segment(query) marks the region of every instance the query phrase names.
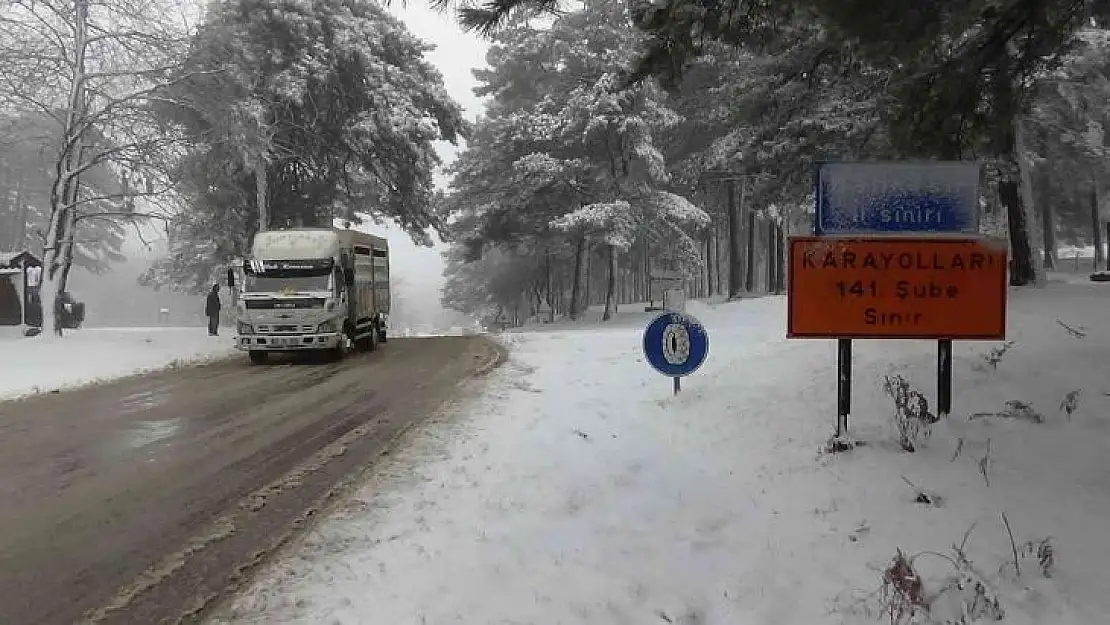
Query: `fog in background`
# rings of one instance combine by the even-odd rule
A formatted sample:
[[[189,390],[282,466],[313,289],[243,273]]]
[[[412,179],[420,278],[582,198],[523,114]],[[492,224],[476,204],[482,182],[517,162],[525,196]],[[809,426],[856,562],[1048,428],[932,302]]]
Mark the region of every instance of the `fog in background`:
[[[166,242],[163,228],[156,224],[143,227],[141,237],[133,231],[122,251],[128,261],[113,265],[112,271],[98,276],[74,266],[69,282],[69,290],[75,298],[86,303],[86,327],[97,327],[166,325],[159,321],[159,309],[169,309],[169,326],[203,326],[204,295],[194,296],[139,286],[136,279],[156,260],[164,255]],[[442,308],[439,297],[443,282],[442,244],[427,248],[415,245],[409,236],[395,227],[369,224],[356,228],[387,237],[391,250],[393,312],[390,323],[391,330],[397,334],[405,328],[425,332],[470,325],[474,322],[468,317]],[[396,2],[390,11],[402,20],[415,35],[438,47],[425,56],[443,73],[446,89],[463,107],[471,121],[482,111],[482,100],[472,94],[475,83],[471,69],[485,66],[486,42],[459,29],[451,13],[438,13],[418,1],[404,6]],[[436,146],[445,163],[453,161],[459,150],[445,141]],[[436,182],[442,187],[447,181],[441,173]],[[225,305],[230,297],[224,288]]]
[[[76,299],[86,304],[86,327],[123,327],[164,325],[201,327],[207,323],[203,315],[205,295],[187,295],[163,289],[158,291],[138,284],[137,279],[153,261],[165,255],[165,233],[151,226],[142,228],[142,238],[136,235],[129,238],[123,251],[128,261],[114,265],[112,271],[97,275],[75,266],[71,273],[69,290]],[[390,244],[391,282],[393,301],[390,328],[396,334],[407,328],[421,333],[472,325],[473,320],[456,312],[443,309],[439,302],[443,279],[442,244],[432,248],[417,246],[408,235],[396,228],[369,224],[352,227],[386,237]],[[169,322],[161,322],[158,315],[161,308],[169,309]],[[220,291],[226,307],[230,298],[226,288]]]

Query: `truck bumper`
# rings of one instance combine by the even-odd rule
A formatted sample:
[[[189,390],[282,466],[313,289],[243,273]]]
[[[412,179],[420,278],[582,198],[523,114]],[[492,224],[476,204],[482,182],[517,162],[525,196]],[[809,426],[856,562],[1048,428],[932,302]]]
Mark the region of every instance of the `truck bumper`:
[[[321,334],[273,335],[237,335],[236,340],[236,348],[241,351],[294,351],[332,349],[338,347],[341,340],[346,339],[342,333],[325,333]]]

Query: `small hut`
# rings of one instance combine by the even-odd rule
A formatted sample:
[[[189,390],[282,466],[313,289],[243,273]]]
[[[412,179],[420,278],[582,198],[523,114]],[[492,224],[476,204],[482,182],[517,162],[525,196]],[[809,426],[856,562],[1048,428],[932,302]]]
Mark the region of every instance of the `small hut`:
[[[38,290],[41,282],[42,262],[28,251],[8,252],[0,252],[0,326],[25,325],[41,325],[41,306],[38,296]]]

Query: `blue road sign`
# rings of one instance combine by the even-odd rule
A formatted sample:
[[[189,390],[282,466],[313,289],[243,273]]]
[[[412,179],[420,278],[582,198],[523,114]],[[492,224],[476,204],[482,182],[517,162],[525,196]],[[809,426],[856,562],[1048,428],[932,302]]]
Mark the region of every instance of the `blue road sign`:
[[[709,342],[707,332],[700,322],[691,315],[677,312],[668,312],[659,315],[652,320],[645,330],[643,337],[643,349],[646,359],[653,368],[664,375],[672,377],[682,377],[692,374],[703,364],[708,354]]]
[[[815,235],[901,234],[913,233],[956,234],[978,233],[979,225],[979,163],[954,161],[950,162],[852,162],[819,164],[816,173]]]

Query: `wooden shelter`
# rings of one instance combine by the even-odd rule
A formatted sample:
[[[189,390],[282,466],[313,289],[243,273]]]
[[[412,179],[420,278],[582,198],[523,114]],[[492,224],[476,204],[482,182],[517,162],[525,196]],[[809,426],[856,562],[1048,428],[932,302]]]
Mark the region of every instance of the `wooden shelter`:
[[[38,325],[41,321],[41,305],[39,305],[38,292],[43,262],[28,251],[8,252],[0,252],[0,325]]]

